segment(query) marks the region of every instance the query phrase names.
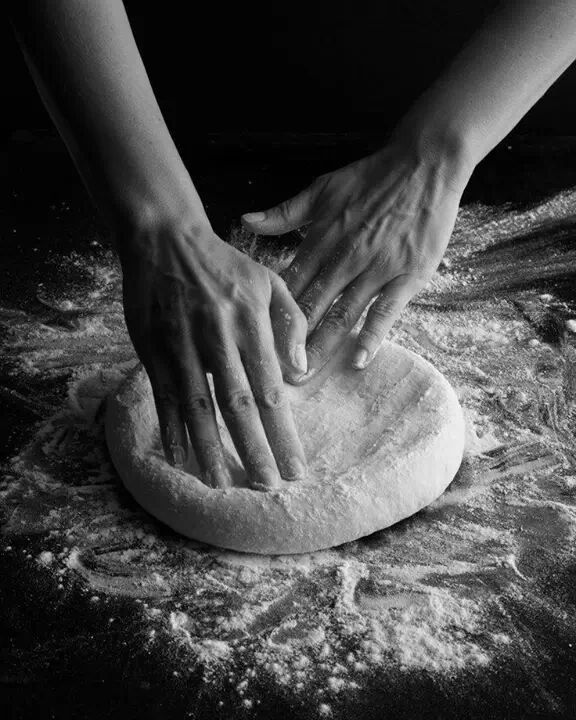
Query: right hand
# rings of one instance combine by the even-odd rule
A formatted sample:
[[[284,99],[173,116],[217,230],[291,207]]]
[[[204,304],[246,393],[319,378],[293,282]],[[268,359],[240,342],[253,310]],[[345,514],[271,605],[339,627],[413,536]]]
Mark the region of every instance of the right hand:
[[[170,464],[183,468],[189,451],[188,436],[199,464],[202,480],[211,487],[226,487],[232,484],[225,457],[206,374],[212,373],[216,398],[252,487],[262,489],[278,485],[280,479],[295,480],[305,477],[305,458],[284,388],[280,359],[291,376],[306,372],[305,348],[307,324],[303,314],[280,277],[216,237],[207,219],[187,221],[151,222],[143,228],[129,228],[116,233],[123,271],[124,310],[129,334],[149,376],[153,391],[165,454]]]

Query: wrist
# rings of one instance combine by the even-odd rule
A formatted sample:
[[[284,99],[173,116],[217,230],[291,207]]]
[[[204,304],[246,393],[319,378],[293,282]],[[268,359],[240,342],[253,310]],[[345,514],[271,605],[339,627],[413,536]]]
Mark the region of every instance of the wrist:
[[[173,192],[166,194],[165,192],[149,193],[133,198],[122,214],[115,217],[112,226],[116,247],[122,263],[146,259],[150,260],[158,257],[158,253],[171,252],[170,248],[176,248],[183,243],[191,243],[199,248],[214,234],[208,217],[196,192],[182,192],[182,188],[172,188]]]
[[[201,218],[208,223],[205,211],[188,172],[175,149],[171,144],[157,143],[147,144],[135,151],[121,143],[113,152],[109,146],[104,153],[94,152],[91,157],[80,164],[80,169],[88,189],[104,218],[114,231],[120,229],[124,232],[134,229],[150,227],[183,217]]]
[[[451,189],[461,193],[467,184],[478,162],[474,149],[463,134],[447,126],[437,125],[431,123],[414,121],[409,115],[397,126],[391,137],[391,143],[400,147],[404,153],[414,158],[417,164],[427,166],[437,172]]]
[[[156,176],[153,182],[130,187],[118,200],[111,221],[114,230],[130,237],[155,233],[165,228],[179,228],[194,227],[211,229],[210,223],[200,198],[189,177],[168,179],[164,181]]]

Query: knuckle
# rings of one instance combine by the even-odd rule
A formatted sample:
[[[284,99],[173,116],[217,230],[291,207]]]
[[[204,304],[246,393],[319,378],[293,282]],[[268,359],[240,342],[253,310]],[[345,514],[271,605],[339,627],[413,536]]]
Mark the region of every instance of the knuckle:
[[[371,319],[379,323],[387,321],[399,308],[399,301],[395,298],[390,298],[386,297],[380,299],[373,304],[370,311]]]
[[[356,258],[358,255],[365,256],[366,246],[362,234],[368,232],[370,228],[362,226],[367,224],[367,220],[362,220],[359,228],[359,232],[352,237],[347,244],[346,253],[348,259]]]
[[[264,316],[270,315],[270,297],[266,294],[260,292],[248,293],[244,291],[242,297],[239,297],[234,306],[236,317],[244,320],[251,321],[259,320]]]
[[[258,394],[256,400],[259,407],[266,410],[275,410],[283,407],[286,402],[286,396],[282,387],[275,385],[262,389]]]
[[[306,298],[301,298],[298,302],[299,307],[305,319],[307,320],[313,315],[315,307],[315,303],[310,299]]]
[[[224,297],[228,300],[228,306],[231,307],[236,305],[240,305],[243,303],[245,294],[245,289],[242,283],[237,280],[233,279],[225,288],[225,293]]]
[[[259,365],[264,362],[264,355],[268,347],[268,343],[267,339],[269,326],[271,329],[271,320],[269,315],[258,315],[252,314],[243,318],[239,318],[235,332],[237,339],[238,346],[250,354],[253,362]]]
[[[363,346],[365,346],[369,349],[379,346],[382,339],[382,333],[371,327],[365,326],[359,335],[359,340]]]
[[[349,305],[343,303],[339,304],[337,303],[331,308],[326,317],[324,322],[331,326],[335,326],[340,327],[340,326],[349,327],[354,324],[354,322],[356,315],[354,308]]]
[[[261,298],[257,297],[252,299],[249,303],[244,304],[241,311],[241,316],[250,324],[256,327],[260,327],[265,323],[269,323],[270,319],[270,305],[263,302]]]
[[[249,315],[263,311],[268,307],[271,296],[271,287],[267,277],[251,277],[246,284],[239,282],[234,282],[228,285],[225,290],[224,295],[213,303],[228,315],[232,315],[236,312],[242,315],[246,314]],[[217,308],[215,306],[210,312],[216,312]]]
[[[212,406],[211,397],[205,393],[196,393],[187,397],[183,404],[183,407],[186,412],[192,415],[206,417],[212,415]]]
[[[165,382],[157,382],[155,388],[156,404],[162,408],[175,404],[177,401],[177,396],[173,387]]]
[[[229,391],[225,397],[221,407],[222,414],[239,416],[247,414],[251,412],[254,406],[254,397],[250,391],[243,389],[239,389],[237,390]]]
[[[385,246],[380,248],[377,254],[374,258],[371,264],[372,270],[376,273],[380,274],[389,270],[390,267],[393,263],[393,257],[392,248]]]
[[[319,341],[309,343],[306,350],[308,358],[309,364],[314,366],[319,363],[320,365],[324,359],[325,352],[321,340],[317,340]]]
[[[358,224],[358,230],[355,238],[359,244],[359,248],[364,248],[369,240],[371,245],[380,236],[386,221],[384,216],[371,212],[367,215],[364,215],[360,220]]]
[[[368,233],[372,231],[373,227],[372,223],[365,217],[362,217],[358,223],[358,231],[364,233]]]

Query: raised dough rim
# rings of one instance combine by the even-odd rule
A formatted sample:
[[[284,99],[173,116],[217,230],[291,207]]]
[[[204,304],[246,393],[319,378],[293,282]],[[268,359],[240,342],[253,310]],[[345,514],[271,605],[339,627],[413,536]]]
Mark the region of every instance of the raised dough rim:
[[[413,362],[427,371],[439,385],[443,402],[436,412],[445,422],[436,433],[425,436],[424,441],[428,446],[420,457],[413,446],[395,457],[386,474],[386,482],[399,491],[385,501],[378,497],[378,489],[384,478],[367,477],[367,473],[351,473],[332,484],[321,481],[300,486],[292,483],[270,493],[237,488],[223,490],[209,488],[196,478],[170,466],[155,454],[145,454],[150,445],[156,419],[146,402],[152,393],[143,367],[137,367],[108,399],[105,424],[106,439],[112,460],[125,486],[140,505],[157,518],[184,536],[236,551],[269,554],[284,554],[309,552],[348,542],[389,526],[417,512],[438,497],[451,482],[461,462],[464,444],[464,426],[461,409],[454,391],[443,375],[421,357],[396,345],[396,351],[409,354]],[[415,483],[410,493],[402,492],[402,477],[427,478]]]

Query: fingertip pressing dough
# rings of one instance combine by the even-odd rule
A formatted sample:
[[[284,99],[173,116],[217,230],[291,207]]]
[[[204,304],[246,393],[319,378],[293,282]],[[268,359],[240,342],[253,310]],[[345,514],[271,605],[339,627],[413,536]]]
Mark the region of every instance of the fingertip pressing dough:
[[[184,472],[169,465],[163,457],[151,388],[145,371],[140,365],[108,399],[106,415],[106,437],[112,460],[126,488],[144,509],[175,530],[188,537],[224,548],[251,553],[282,554],[309,552],[345,543],[388,527],[428,505],[444,491],[460,467],[464,445],[464,424],[461,409],[453,389],[442,375],[420,356],[387,341],[367,370],[359,371],[350,368],[351,341],[307,385],[286,387],[309,465],[308,480],[282,483],[280,487],[267,492],[249,489],[242,470],[235,473],[238,486],[216,490],[201,483],[194,458]],[[238,457],[221,416],[217,417],[225,447],[239,469]]]

